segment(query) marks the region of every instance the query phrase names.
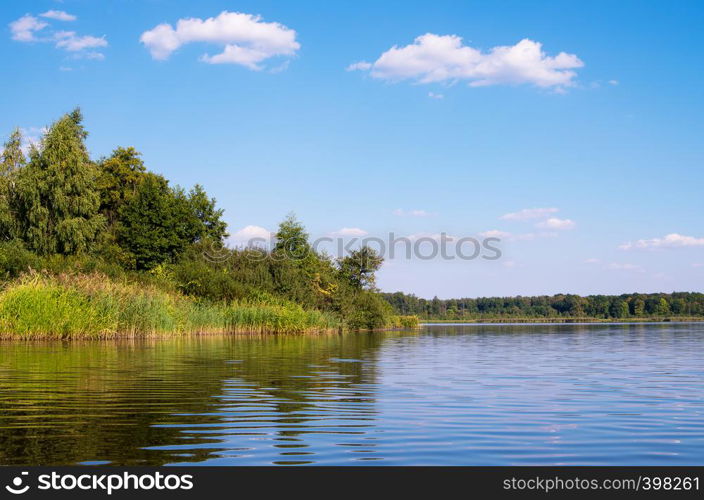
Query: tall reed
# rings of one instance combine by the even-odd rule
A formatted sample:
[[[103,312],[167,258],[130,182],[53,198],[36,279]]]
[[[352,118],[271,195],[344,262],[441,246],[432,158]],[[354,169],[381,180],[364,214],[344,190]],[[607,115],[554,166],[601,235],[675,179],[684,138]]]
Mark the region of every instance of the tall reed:
[[[342,325],[335,316],[315,310],[306,310],[297,304],[265,296],[247,301],[216,303],[195,300],[175,292],[168,292],[153,286],[125,281],[112,281],[101,274],[79,275],[64,274],[55,276],[37,273],[23,276],[0,291],[0,337],[19,338],[98,338],[120,336],[142,336],[159,334],[210,333],[243,333],[247,332],[296,333],[323,331],[339,329]]]

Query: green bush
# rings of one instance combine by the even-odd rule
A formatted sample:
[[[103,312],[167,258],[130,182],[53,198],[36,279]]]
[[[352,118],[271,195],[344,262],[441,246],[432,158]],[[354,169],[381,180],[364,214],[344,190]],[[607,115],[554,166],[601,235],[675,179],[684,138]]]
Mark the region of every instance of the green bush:
[[[23,243],[19,240],[13,240],[0,243],[0,280],[4,281],[15,278],[30,269],[38,269],[41,265],[41,259],[33,253],[26,249]]]

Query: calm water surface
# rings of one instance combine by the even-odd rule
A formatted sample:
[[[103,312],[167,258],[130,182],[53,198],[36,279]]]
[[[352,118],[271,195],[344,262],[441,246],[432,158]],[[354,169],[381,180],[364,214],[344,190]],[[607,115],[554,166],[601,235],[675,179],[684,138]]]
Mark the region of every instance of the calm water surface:
[[[199,337],[136,341],[68,343],[0,342],[0,464],[98,464],[139,465],[182,464],[221,465],[309,464],[336,465],[395,465],[704,464],[704,324],[606,325],[426,325],[421,331],[303,337]]]

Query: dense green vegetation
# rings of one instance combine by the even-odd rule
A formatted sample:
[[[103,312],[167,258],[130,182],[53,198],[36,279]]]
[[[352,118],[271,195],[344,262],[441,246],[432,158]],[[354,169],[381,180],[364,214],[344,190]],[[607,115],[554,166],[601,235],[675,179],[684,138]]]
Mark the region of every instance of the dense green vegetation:
[[[188,191],[149,171],[133,147],[117,147],[110,156],[93,162],[87,152],[81,112],[77,109],[50,125],[39,144],[32,146],[27,159],[23,153],[21,135],[17,129],[5,144],[0,164],[0,336],[108,336],[122,334],[140,335],[169,332],[228,332],[249,331],[298,332],[337,329],[368,329],[414,325],[415,318],[395,318],[388,303],[376,292],[374,276],[383,261],[371,248],[363,247],[336,261],[313,250],[303,226],[291,214],[280,224],[273,249],[230,249],[222,247],[228,231],[215,201],[198,184]]]
[[[384,298],[391,304],[397,314],[416,315],[423,319],[444,320],[498,320],[505,319],[524,320],[535,319],[558,320],[583,319],[602,320],[691,318],[704,318],[704,294],[684,292],[667,294],[625,294],[616,296],[594,295],[584,297],[576,295],[563,295],[528,297],[513,297],[469,298],[443,300],[436,298],[429,300],[398,292],[383,294]]]

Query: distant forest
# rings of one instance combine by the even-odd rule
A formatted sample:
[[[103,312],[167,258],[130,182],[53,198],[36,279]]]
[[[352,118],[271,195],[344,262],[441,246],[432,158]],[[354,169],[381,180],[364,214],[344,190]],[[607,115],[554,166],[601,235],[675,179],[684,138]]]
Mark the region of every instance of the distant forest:
[[[468,298],[442,300],[437,298],[425,299],[396,291],[396,293],[383,293],[384,298],[391,304],[397,314],[416,315],[423,319],[452,320],[496,319],[507,318],[583,318],[606,319],[686,317],[704,317],[704,294],[687,292],[644,294],[636,293],[613,296],[607,295],[592,295],[584,297],[578,295],[562,294],[553,296]]]

